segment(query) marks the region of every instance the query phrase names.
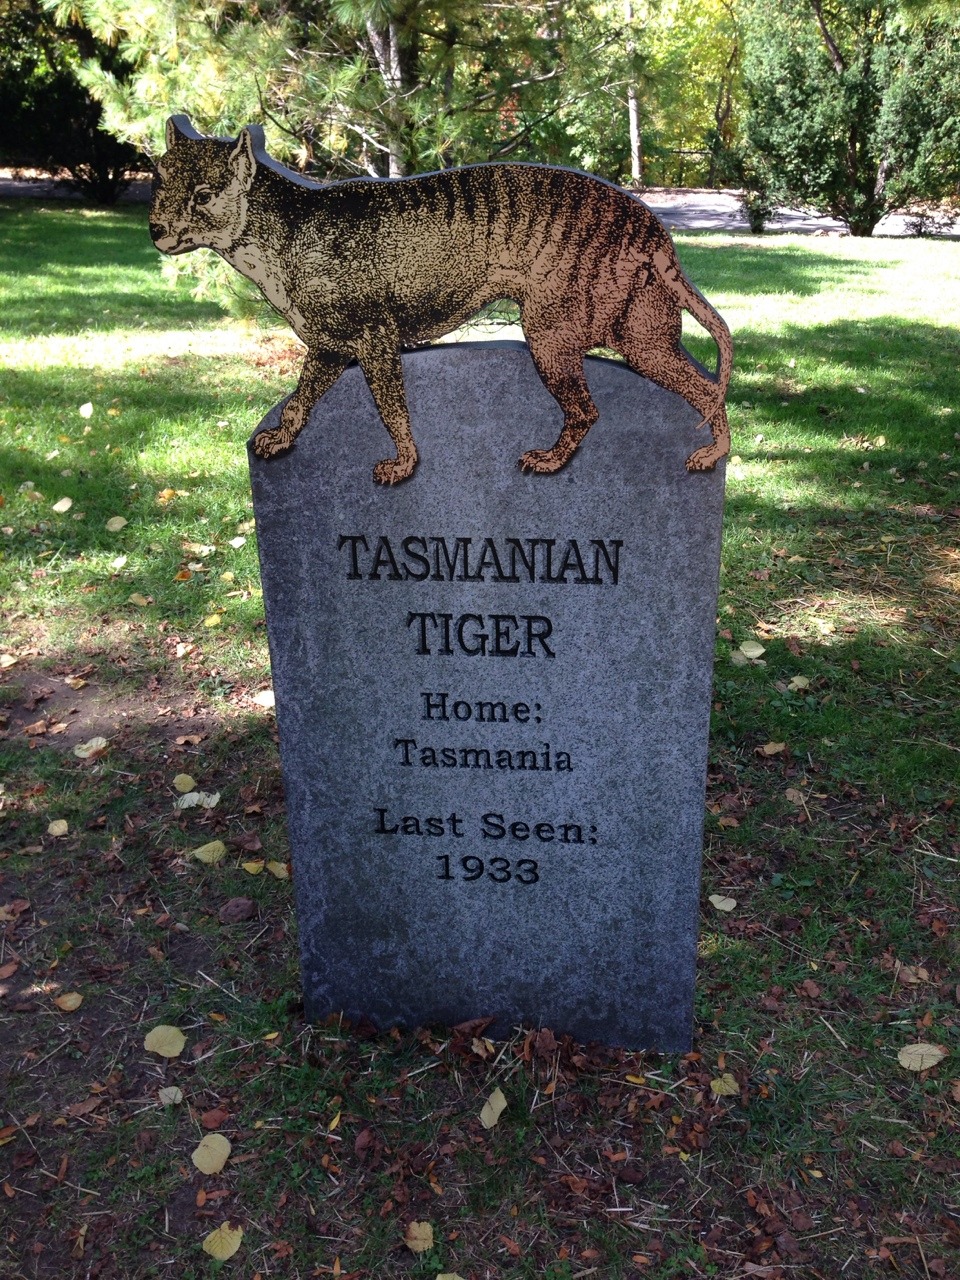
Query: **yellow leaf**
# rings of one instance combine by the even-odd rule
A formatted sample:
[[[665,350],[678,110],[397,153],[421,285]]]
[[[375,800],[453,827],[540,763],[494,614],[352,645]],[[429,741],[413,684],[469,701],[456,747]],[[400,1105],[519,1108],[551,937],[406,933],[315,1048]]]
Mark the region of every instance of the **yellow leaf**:
[[[733,898],[717,894],[711,895],[708,900],[718,911],[725,912],[731,912],[737,907],[737,901]]]
[[[222,619],[222,615],[215,613],[204,618],[203,625],[208,628],[214,628],[220,626]]]
[[[87,685],[89,681],[77,676],[68,676],[63,680],[69,687],[75,690],[81,689]]]
[[[187,581],[191,579],[193,575],[189,569],[184,569],[177,572],[174,577],[174,581]]]
[[[72,1012],[79,1008],[83,1001],[83,997],[80,993],[70,992],[59,996],[54,999],[55,1004],[62,1012]]]
[[[949,1050],[942,1046],[920,1042],[906,1045],[898,1052],[898,1062],[909,1071],[922,1072],[936,1065],[949,1055]]]
[[[333,1132],[340,1124],[342,1114],[341,1110],[337,1112],[331,1121],[327,1132]]]
[[[795,788],[787,788],[784,794],[786,799],[791,803],[795,805],[799,805],[803,803],[803,793]]]
[[[0,654],[0,669],[6,669],[13,666],[17,662],[17,658],[13,655],[8,653]]]
[[[63,497],[52,505],[52,510],[58,513],[65,513],[70,510],[73,504],[73,500],[68,497]]]
[[[436,1280],[463,1280],[463,1278],[457,1273],[438,1273]]]
[[[808,688],[810,684],[810,680],[806,676],[798,675],[793,676],[788,685],[788,688],[793,691],[800,691]]]
[[[150,605],[150,599],[139,592],[133,592],[128,598],[129,603],[131,603],[139,607],[144,607]]]
[[[57,819],[50,822],[47,829],[48,836],[59,837],[66,835],[69,829],[67,821],[63,819]]]
[[[241,864],[242,868],[251,875],[257,875],[263,872],[265,864],[263,859],[255,860],[246,861]]]
[[[173,785],[176,790],[181,793],[185,793],[193,791],[195,787],[195,780],[189,775],[182,773],[175,776],[173,780]]]
[[[485,1129],[490,1129],[496,1125],[507,1105],[507,1100],[501,1089],[496,1087],[484,1104],[480,1113],[480,1121]]]
[[[408,1224],[404,1237],[404,1242],[409,1249],[415,1253],[425,1252],[433,1247],[434,1239],[432,1223],[413,1221]]]
[[[710,1087],[713,1094],[719,1097],[736,1096],[740,1095],[740,1087],[735,1078],[731,1073],[727,1072],[719,1077],[710,1081]]]
[[[286,864],[278,861],[267,861],[266,868],[274,877],[284,880],[289,878],[289,872]]]
[[[762,754],[769,757],[784,751],[786,747],[786,742],[775,742],[771,741],[763,745],[760,749]]]
[[[145,1036],[143,1044],[144,1049],[166,1058],[177,1058],[185,1047],[186,1039],[182,1031],[177,1027],[161,1024],[154,1028]]]
[[[220,1133],[209,1133],[201,1141],[192,1153],[191,1158],[193,1163],[202,1173],[210,1175],[218,1173],[223,1169],[231,1152],[231,1145],[228,1139]]]
[[[181,1088],[174,1086],[166,1086],[158,1089],[158,1098],[161,1104],[165,1106],[169,1106],[178,1105],[183,1099],[183,1094]]]
[[[239,1249],[243,1236],[243,1229],[238,1226],[234,1227],[229,1222],[225,1222],[203,1239],[202,1248],[207,1254],[218,1260],[225,1260],[233,1256]]]
[[[127,519],[121,516],[114,516],[107,520],[105,527],[110,532],[118,532],[124,528],[128,523]]]
[[[106,749],[108,745],[108,740],[102,736],[97,736],[84,743],[77,744],[73,749],[73,754],[77,757],[82,759],[95,758],[101,755]]]
[[[226,854],[227,850],[223,841],[215,840],[193,850],[190,856],[196,860],[207,865],[217,865]]]
[[[627,1082],[636,1085],[641,1086],[646,1084],[646,1077],[633,1074],[627,1074],[625,1078]]]
[[[749,659],[755,659],[760,657],[765,651],[765,647],[755,640],[746,640],[739,646],[739,650]]]

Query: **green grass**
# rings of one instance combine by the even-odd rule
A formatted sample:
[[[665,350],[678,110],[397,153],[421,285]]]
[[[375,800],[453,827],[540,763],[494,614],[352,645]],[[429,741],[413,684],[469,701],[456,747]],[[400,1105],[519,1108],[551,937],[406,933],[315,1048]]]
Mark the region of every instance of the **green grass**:
[[[0,655],[0,833],[0,1093],[1,1276],[310,1276],[511,1278],[784,1277],[951,1276],[960,1247],[956,982],[960,463],[960,244],[691,234],[677,241],[688,273],[731,323],[737,348],[714,698],[695,1052],[683,1058],[630,1055],[522,1032],[488,1047],[479,1027],[369,1034],[362,1028],[302,1025],[290,883],[279,876],[287,855],[273,719],[253,698],[270,683],[243,441],[296,377],[287,349],[163,284],[140,209],[103,213],[18,202],[0,206]],[[190,1163],[207,1118],[234,1144],[223,1173],[204,1177]],[[221,1268],[199,1244],[225,1218],[244,1226],[242,1249]],[[170,1063],[142,1050],[143,1033],[160,1022],[182,1027],[188,1048]],[[901,1068],[896,1053],[915,1040],[948,1046],[953,1056],[921,1076]],[[177,773],[222,797],[210,810],[175,810]],[[434,1245],[417,1256],[403,1244],[411,1220],[433,1224]],[[495,1086],[509,1099],[500,1124],[484,1130],[478,1113]],[[81,761],[70,747],[100,731],[111,740],[103,757]],[[202,867],[188,853],[216,838],[229,850],[218,867]],[[224,902],[250,898],[251,918],[222,924]],[[712,345],[691,326],[690,347],[709,362]],[[76,990],[84,1004],[67,1014],[53,1000]],[[729,1073],[738,1092],[718,1098],[710,1085]],[[160,1104],[162,1085],[182,1088],[180,1105]],[[728,914],[709,904],[710,893],[736,899]],[[752,660],[739,647],[750,639],[765,649]]]

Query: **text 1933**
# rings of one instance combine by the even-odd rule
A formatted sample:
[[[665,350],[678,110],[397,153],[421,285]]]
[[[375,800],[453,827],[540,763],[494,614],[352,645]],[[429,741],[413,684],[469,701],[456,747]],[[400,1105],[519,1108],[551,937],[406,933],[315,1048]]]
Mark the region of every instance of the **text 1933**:
[[[440,867],[437,877],[442,880],[460,879],[470,882],[485,878],[496,883],[506,883],[512,881],[521,885],[532,885],[539,881],[538,863],[530,859],[521,859],[514,862],[502,857],[496,857],[486,860],[473,855],[467,855],[456,859],[446,854],[437,857]]]

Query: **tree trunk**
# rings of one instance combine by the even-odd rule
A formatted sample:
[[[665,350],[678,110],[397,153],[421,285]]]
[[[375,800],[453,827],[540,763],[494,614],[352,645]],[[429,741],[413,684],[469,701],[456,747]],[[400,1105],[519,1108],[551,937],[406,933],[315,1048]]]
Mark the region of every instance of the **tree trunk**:
[[[630,25],[633,19],[633,9],[632,0],[624,0],[624,18],[627,25],[627,38],[626,49],[629,65],[629,81],[627,91],[627,96],[631,162],[631,185],[636,188],[643,188],[643,162],[642,139],[639,118],[639,103],[633,75],[632,61],[635,47],[630,32]]]

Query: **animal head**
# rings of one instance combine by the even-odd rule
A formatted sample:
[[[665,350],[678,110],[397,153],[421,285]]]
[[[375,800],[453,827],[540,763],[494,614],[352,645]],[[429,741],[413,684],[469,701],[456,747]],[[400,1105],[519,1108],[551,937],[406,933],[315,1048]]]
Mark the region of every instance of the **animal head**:
[[[195,131],[186,116],[176,115],[168,120],[166,130],[167,151],[158,163],[154,181],[150,214],[150,232],[157,249],[168,254],[179,254],[203,247],[227,253],[241,237],[246,223],[248,198],[256,174],[257,152],[264,153],[263,131],[256,125],[243,128],[236,141],[206,137]]]

